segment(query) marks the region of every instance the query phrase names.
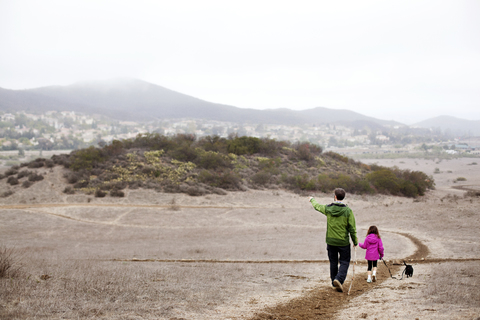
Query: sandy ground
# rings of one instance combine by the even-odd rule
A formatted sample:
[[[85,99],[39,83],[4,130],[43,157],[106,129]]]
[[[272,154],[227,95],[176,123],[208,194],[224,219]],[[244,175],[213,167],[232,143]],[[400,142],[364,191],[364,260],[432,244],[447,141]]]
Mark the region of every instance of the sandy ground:
[[[255,190],[197,197],[180,194],[163,194],[148,190],[126,190],[126,198],[96,198],[82,194],[66,195],[62,192],[66,185],[62,168],[38,169],[47,178],[26,189],[0,181],[0,194],[11,189],[15,194],[0,199],[0,243],[31,251],[46,258],[43,271],[52,273],[56,269],[48,265],[49,260],[62,259],[93,260],[108,264],[141,264],[142,268],[160,270],[171,276],[172,280],[162,282],[163,289],[173,289],[177,280],[183,276],[189,284],[185,290],[222,291],[211,307],[189,307],[189,301],[173,301],[164,319],[292,319],[360,319],[477,319],[480,315],[480,308],[470,299],[449,299],[452,290],[459,296],[466,292],[478,302],[479,295],[454,284],[442,287],[437,284],[442,278],[434,275],[447,263],[453,271],[468,263],[474,271],[480,264],[478,249],[480,220],[478,216],[479,198],[464,198],[465,191],[452,188],[459,185],[476,190],[480,185],[480,167],[472,164],[476,159],[441,161],[417,159],[374,160],[377,164],[423,171],[435,177],[437,189],[418,199],[383,196],[366,196],[348,195],[346,201],[355,213],[359,239],[363,241],[368,226],[375,224],[380,230],[386,251],[385,257],[396,277],[404,270],[391,264],[410,257],[415,270],[414,277],[401,280],[389,279],[388,270],[380,264],[379,269],[382,279],[373,285],[365,284],[364,250],[357,249],[356,276],[351,297],[332,291],[329,285],[327,257],[324,240],[326,219],[311,208],[308,198],[279,190]],[[330,203],[332,195],[314,194],[319,203]],[[478,284],[479,276],[468,274],[469,286]],[[209,301],[207,297],[194,297],[200,306]],[[223,284],[224,276],[205,277],[209,273],[217,275],[228,274],[229,281]],[[459,177],[466,177],[467,181],[453,183]],[[115,319],[125,316],[120,314],[109,317]],[[436,167],[441,172],[433,174]],[[352,276],[350,271],[347,286]]]

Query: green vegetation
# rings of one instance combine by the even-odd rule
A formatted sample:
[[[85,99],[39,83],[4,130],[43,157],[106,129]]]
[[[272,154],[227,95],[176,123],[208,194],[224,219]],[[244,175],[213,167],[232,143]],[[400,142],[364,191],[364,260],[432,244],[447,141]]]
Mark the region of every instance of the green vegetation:
[[[136,138],[121,141],[115,140],[110,144],[99,148],[90,147],[66,154],[53,156],[51,160],[39,159],[23,165],[33,169],[44,166],[62,165],[70,170],[64,177],[74,187],[65,189],[64,193],[82,192],[100,197],[108,196],[123,197],[122,189],[148,188],[164,192],[182,192],[191,195],[200,195],[212,193],[225,194],[225,190],[268,189],[276,189],[281,188],[300,193],[307,193],[313,191],[330,192],[338,186],[350,193],[365,194],[380,193],[411,197],[423,195],[426,190],[435,188],[433,179],[422,172],[366,165],[349,158],[333,152],[322,153],[322,149],[318,146],[310,143],[293,143],[266,138],[242,137],[232,136],[227,139],[216,136],[208,136],[197,139],[194,135],[165,136],[158,134],[139,134]],[[17,174],[17,168],[13,168],[6,172],[5,177]],[[29,181],[37,181],[32,173],[28,173]]]

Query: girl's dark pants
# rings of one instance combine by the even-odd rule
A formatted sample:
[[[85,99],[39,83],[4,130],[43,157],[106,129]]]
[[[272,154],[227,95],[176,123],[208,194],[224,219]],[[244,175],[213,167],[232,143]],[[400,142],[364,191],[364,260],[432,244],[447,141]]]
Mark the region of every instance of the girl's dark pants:
[[[327,244],[327,248],[330,265],[330,275],[333,286],[333,281],[336,279],[343,284],[347,276],[347,274],[351,257],[351,253],[350,244],[346,246],[333,246]]]
[[[367,271],[371,271],[372,269],[372,267],[377,268],[377,260],[367,260],[368,264],[368,266]]]

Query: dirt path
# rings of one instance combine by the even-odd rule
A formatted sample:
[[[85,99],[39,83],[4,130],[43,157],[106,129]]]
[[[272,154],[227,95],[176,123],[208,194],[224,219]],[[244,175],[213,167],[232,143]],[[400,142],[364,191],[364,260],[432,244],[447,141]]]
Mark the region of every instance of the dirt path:
[[[253,320],[276,319],[280,320],[303,319],[333,319],[338,310],[347,304],[354,298],[382,284],[383,281],[390,278],[388,270],[382,263],[378,268],[378,279],[376,283],[369,284],[365,281],[364,276],[365,272],[358,272],[358,266],[356,269],[357,273],[350,294],[336,292],[332,287],[321,287],[313,289],[303,296],[273,307],[266,308],[249,319]],[[429,252],[428,248],[419,240],[411,235],[403,233],[397,233],[408,238],[416,245],[417,249],[415,253],[405,258],[405,260],[417,260],[427,256]],[[394,276],[402,269],[402,265],[390,265],[390,270]],[[352,272],[350,266],[349,274],[344,286],[347,290],[350,285],[350,281]]]
[[[462,190],[464,191],[468,191],[479,192],[480,190],[480,186],[478,185],[462,185],[458,186],[451,186],[452,189]]]

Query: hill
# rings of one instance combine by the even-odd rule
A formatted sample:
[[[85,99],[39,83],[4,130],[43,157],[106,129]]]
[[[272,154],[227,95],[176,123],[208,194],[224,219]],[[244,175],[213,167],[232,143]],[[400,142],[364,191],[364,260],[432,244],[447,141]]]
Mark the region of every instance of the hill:
[[[0,90],[0,111],[24,110],[41,112],[46,110],[71,111],[102,114],[115,119],[145,121],[156,119],[175,118],[187,118],[204,119],[240,123],[257,123],[291,125],[316,124],[327,123],[363,121],[383,125],[392,124],[393,122],[373,118],[348,110],[338,110],[319,107],[307,110],[297,111],[283,108],[266,110],[245,109],[227,105],[212,103],[153,84],[138,79],[114,79],[114,80],[78,83],[67,86],[53,86],[24,90]]]
[[[322,153],[321,147],[308,143],[293,143],[266,138],[240,137],[221,138],[217,136],[209,136],[198,139],[192,135],[163,136],[158,134],[144,134],[135,138],[121,141],[115,140],[109,145],[98,148],[91,147],[73,151],[70,155],[63,154],[48,160],[40,158],[32,162],[9,169],[0,179],[8,177],[7,183],[18,186],[22,177],[30,177],[21,185],[27,188],[35,181],[44,179],[33,172],[26,170],[21,171],[21,167],[38,168],[62,165],[71,171],[64,178],[73,185],[65,189],[65,193],[81,192],[103,197],[109,192],[112,197],[123,196],[123,189],[147,188],[163,192],[184,193],[196,196],[212,193],[225,194],[225,190],[270,189],[282,189],[291,190],[299,193],[317,191],[330,192],[337,187],[344,188],[347,192],[361,194],[383,193],[411,197],[422,195],[434,186],[433,179],[422,172],[387,168],[375,165],[369,166],[332,152]]]
[[[463,135],[476,136],[480,136],[480,120],[470,120],[462,119],[451,116],[440,116],[431,118],[412,125],[413,126],[425,128],[438,129],[442,130],[443,133],[459,136]]]

